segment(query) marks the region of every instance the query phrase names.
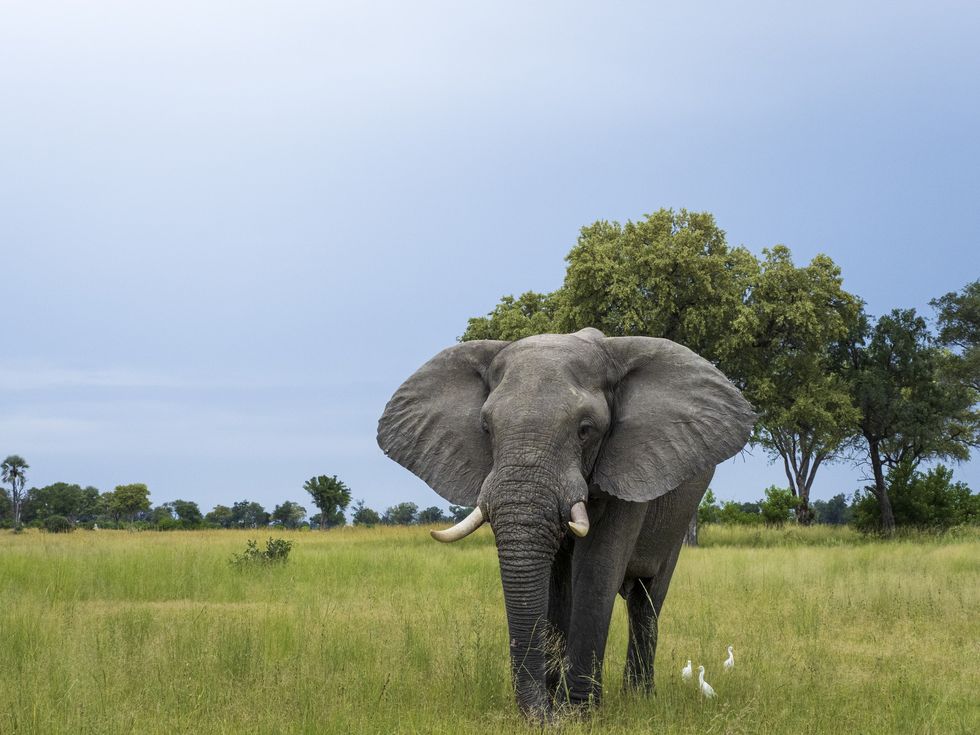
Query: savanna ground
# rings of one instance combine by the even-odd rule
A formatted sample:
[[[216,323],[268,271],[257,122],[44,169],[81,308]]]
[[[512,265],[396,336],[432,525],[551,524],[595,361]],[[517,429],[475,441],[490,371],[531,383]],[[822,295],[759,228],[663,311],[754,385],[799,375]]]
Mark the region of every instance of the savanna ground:
[[[252,537],[264,541],[268,532],[78,532],[68,535],[0,532],[0,733],[531,733],[515,710],[508,672],[506,628],[494,548],[489,530],[451,546],[436,544],[422,528],[378,528],[272,534],[296,541],[286,567],[237,570],[227,562]],[[980,733],[980,537],[976,532],[868,543],[845,528],[774,531],[709,528],[702,531],[702,547],[683,552],[662,617],[655,697],[620,694],[627,625],[621,601],[617,603],[606,663],[606,702],[594,717],[562,724],[561,733]],[[687,657],[704,664],[719,699],[706,703],[678,674]],[[735,672],[721,673],[727,644],[736,646]]]

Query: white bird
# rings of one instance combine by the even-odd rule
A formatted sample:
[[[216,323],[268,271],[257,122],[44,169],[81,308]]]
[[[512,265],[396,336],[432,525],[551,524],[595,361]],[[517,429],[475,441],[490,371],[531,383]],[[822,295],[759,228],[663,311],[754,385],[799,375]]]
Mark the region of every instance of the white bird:
[[[691,681],[693,676],[692,665],[692,661],[688,660],[686,665],[682,669],[681,674],[682,678],[686,681]]]
[[[716,694],[715,690],[708,683],[704,681],[704,672],[705,670],[703,665],[698,667],[700,693],[706,698],[715,698]]]
[[[733,653],[733,646],[729,645],[727,648],[728,654],[728,658],[724,661],[723,666],[725,672],[731,671],[734,667],[735,663]]]

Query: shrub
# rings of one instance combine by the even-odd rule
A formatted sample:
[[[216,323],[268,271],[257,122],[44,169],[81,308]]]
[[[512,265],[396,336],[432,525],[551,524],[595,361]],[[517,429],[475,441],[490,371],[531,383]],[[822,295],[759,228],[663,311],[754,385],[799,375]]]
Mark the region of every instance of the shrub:
[[[44,522],[44,527],[48,532],[55,533],[67,533],[74,530],[74,526],[66,517],[59,515],[51,515],[46,518]]]
[[[926,530],[945,530],[957,525],[980,523],[980,496],[974,495],[965,483],[952,481],[953,472],[941,464],[924,473],[914,469],[910,464],[906,463],[892,468],[886,476],[889,497],[897,527],[908,527]],[[878,500],[869,487],[856,495],[853,505],[853,526],[866,533],[880,531],[880,508]]]
[[[765,489],[765,499],[760,502],[760,510],[766,526],[782,526],[790,519],[792,511],[799,505],[799,498],[795,497],[790,489],[778,487],[774,485]]]
[[[363,499],[358,501],[354,508],[354,512],[352,518],[353,525],[362,525],[371,527],[381,522],[381,516],[371,508],[367,508]]]
[[[762,523],[762,516],[756,513],[746,511],[742,504],[732,501],[724,501],[720,509],[717,514],[717,521],[722,524],[731,525],[750,525]]]
[[[284,539],[274,539],[270,537],[266,543],[266,550],[260,550],[256,540],[251,539],[247,541],[246,550],[240,554],[234,554],[230,562],[233,566],[242,567],[257,565],[267,565],[284,564],[288,561],[288,557],[294,542]]]

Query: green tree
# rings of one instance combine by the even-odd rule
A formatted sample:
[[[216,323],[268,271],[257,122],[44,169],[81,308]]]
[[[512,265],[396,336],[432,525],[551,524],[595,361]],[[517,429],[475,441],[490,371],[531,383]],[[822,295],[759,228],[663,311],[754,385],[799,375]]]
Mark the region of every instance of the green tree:
[[[0,465],[0,477],[4,483],[8,483],[11,487],[10,498],[13,510],[13,522],[16,528],[21,522],[21,509],[24,499],[24,486],[26,482],[26,472],[29,468],[28,463],[18,455],[8,455]]]
[[[178,499],[168,503],[182,528],[195,528],[200,526],[205,521],[197,502]]]
[[[744,298],[758,270],[757,260],[746,248],[731,248],[710,213],[661,209],[639,222],[620,223],[600,221],[583,228],[577,243],[568,254],[566,275],[557,304],[557,322],[563,332],[592,326],[611,336],[662,336],[680,343],[727,369],[727,359],[738,346],[731,342],[732,326],[745,309]]]
[[[353,525],[362,525],[370,527],[381,523],[381,517],[377,512],[365,505],[365,501],[362,499],[355,504],[352,519]]]
[[[820,465],[839,459],[853,433],[855,409],[842,374],[841,355],[833,347],[852,329],[860,311],[858,299],[843,290],[840,270],[828,256],[818,255],[806,267],[795,267],[789,249],[781,245],[765,251],[762,263],[743,247],[731,247],[710,213],[661,209],[638,222],[596,222],[582,229],[577,242],[566,257],[568,265],[562,287],[551,294],[526,293],[518,299],[505,296],[489,315],[471,320],[462,339],[514,339],[540,332],[568,332],[592,326],[611,336],[639,335],[667,338],[685,345],[718,365],[760,410],[760,421],[753,438],[773,460],[781,460],[791,488],[802,501],[798,519],[809,523],[808,499]]]
[[[271,517],[273,522],[277,525],[290,529],[294,529],[299,527],[307,513],[306,508],[293,501],[286,501],[275,507]]]
[[[725,358],[739,347],[730,340],[731,326],[745,307],[743,299],[758,269],[756,260],[745,248],[730,248],[711,214],[661,209],[638,222],[617,223],[600,220],[582,229],[577,242],[566,257],[568,265],[563,286],[551,294],[526,293],[518,299],[506,295],[489,315],[469,320],[469,326],[461,339],[515,339],[544,332],[571,332],[591,325],[610,336],[650,336],[670,338],[725,366]]]
[[[431,524],[443,522],[446,518],[441,509],[436,506],[431,506],[418,512],[417,522],[420,524]]]
[[[321,528],[328,528],[345,524],[344,512],[351,501],[351,490],[344,482],[339,480],[336,475],[330,476],[321,475],[309,479],[304,484],[303,489],[310,493],[314,503],[321,512],[320,524]]]
[[[929,303],[937,310],[938,342],[954,352],[949,365],[951,375],[976,392],[980,392],[980,279],[966,285],[961,292],[951,292]]]
[[[146,484],[140,483],[116,486],[109,499],[109,505],[110,511],[117,520],[121,517],[126,517],[130,522],[134,521],[139,513],[150,511],[149,491]]]
[[[218,504],[205,517],[205,521],[209,524],[223,528],[230,528],[234,525],[235,517],[231,508],[227,506]]]
[[[559,292],[545,294],[526,292],[516,299],[510,295],[502,297],[500,302],[491,313],[484,317],[471,318],[461,340],[486,339],[515,340],[534,335],[559,331],[555,320],[560,296]]]
[[[828,256],[818,255],[806,267],[795,267],[789,250],[784,245],[765,250],[760,273],[747,300],[748,307],[733,327],[743,346],[731,360],[733,371],[743,377],[745,395],[760,413],[754,439],[774,461],[781,460],[792,496],[798,498],[797,519],[805,525],[813,521],[809,506],[810,491],[820,465],[838,459],[845,452],[848,440],[853,436],[857,413],[850,396],[837,344],[855,329],[861,311],[858,299],[843,290],[840,269]]]
[[[794,494],[791,489],[778,487],[774,485],[765,489],[765,499],[759,503],[760,511],[766,525],[778,527],[784,525],[786,521],[790,520],[794,510],[798,510],[802,503],[801,499]]]
[[[145,520],[161,530],[172,530],[178,527],[172,508],[169,504],[162,504],[151,509],[146,515]]]
[[[82,520],[92,520],[98,513],[99,491],[93,487],[83,488],[76,484],[58,482],[41,488],[31,488],[27,495],[27,500],[25,505],[29,505],[32,518],[43,520],[51,515],[65,516],[72,525]]]
[[[888,469],[895,469],[906,462],[913,471],[923,459],[966,460],[971,446],[977,445],[977,414],[972,409],[976,395],[969,386],[943,379],[943,351],[934,345],[924,320],[912,310],[896,310],[878,319],[873,329],[865,317],[847,341],[848,378],[854,402],[859,410],[858,428],[865,444],[863,456],[871,468],[873,483],[868,489],[875,497],[880,516],[880,529],[887,534],[893,533],[896,523],[885,475]]]
[[[975,495],[963,482],[952,482],[953,472],[941,464],[924,473],[915,469],[914,464],[909,458],[888,470],[887,481],[888,491],[896,526],[935,530],[944,530],[956,525],[980,523],[980,495]],[[854,500],[854,525],[860,530],[867,532],[879,532],[883,530],[878,498],[870,486]]]
[[[387,508],[382,518],[382,523],[386,525],[410,525],[416,523],[417,519],[418,507],[415,503],[408,502],[404,502]]]
[[[234,503],[231,509],[231,522],[233,527],[242,528],[256,528],[268,526],[270,521],[270,515],[261,504],[255,501],[242,500]]]

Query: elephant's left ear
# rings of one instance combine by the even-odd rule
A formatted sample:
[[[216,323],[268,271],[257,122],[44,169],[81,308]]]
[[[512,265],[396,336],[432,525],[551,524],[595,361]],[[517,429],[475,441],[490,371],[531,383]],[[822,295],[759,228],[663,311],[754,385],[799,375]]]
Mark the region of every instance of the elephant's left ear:
[[[756,417],[750,405],[726,377],[706,360],[687,348],[669,340],[645,337],[611,337],[601,341],[616,365],[617,379],[610,430],[596,463],[593,480],[607,493],[628,501],[648,501],[665,494],[692,477],[714,466],[740,451],[750,436]]]

